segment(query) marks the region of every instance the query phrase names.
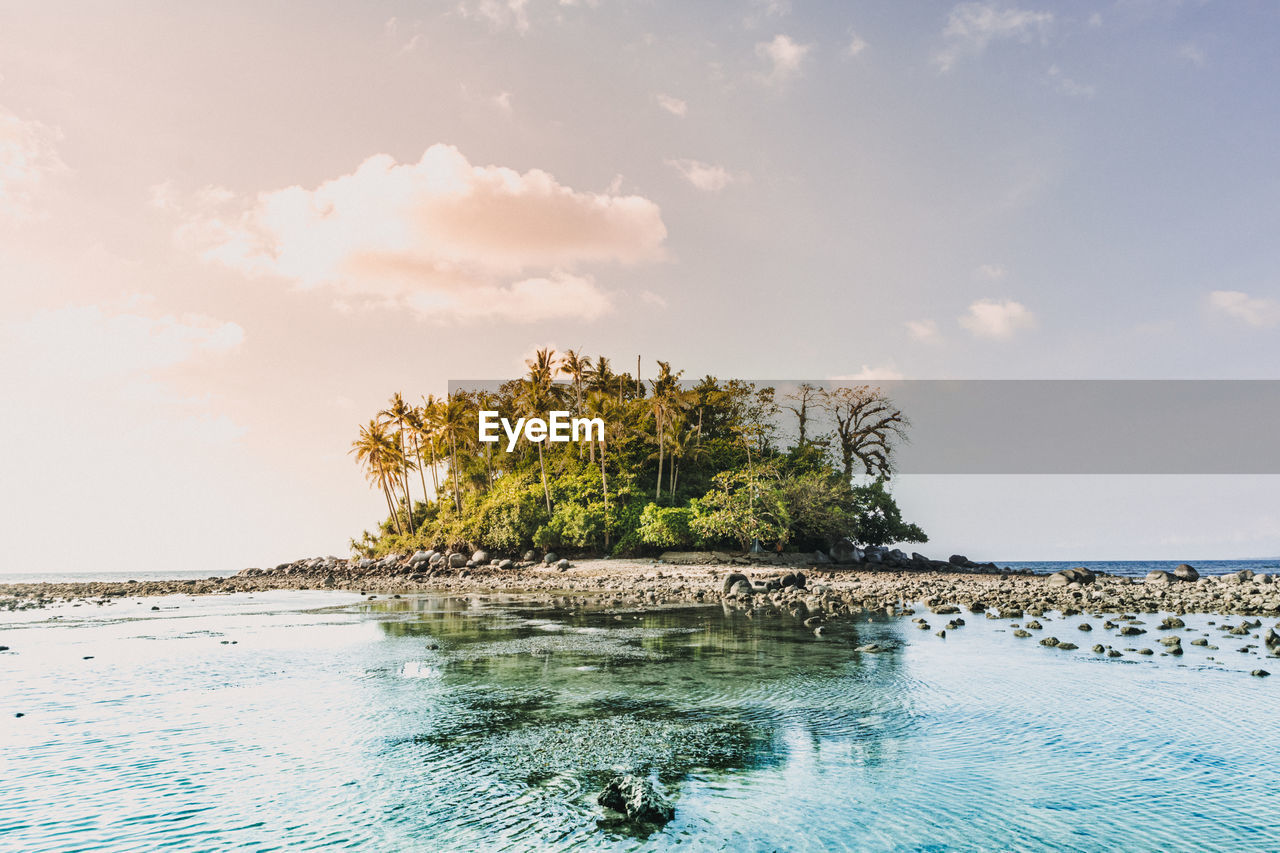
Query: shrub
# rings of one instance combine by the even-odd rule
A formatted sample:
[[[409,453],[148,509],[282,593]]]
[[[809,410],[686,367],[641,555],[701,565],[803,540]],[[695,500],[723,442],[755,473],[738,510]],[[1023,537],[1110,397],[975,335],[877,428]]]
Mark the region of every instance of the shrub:
[[[665,549],[691,546],[695,540],[690,526],[693,516],[693,510],[688,507],[659,507],[653,503],[648,503],[641,513],[639,527],[637,531],[640,543],[658,548]]]

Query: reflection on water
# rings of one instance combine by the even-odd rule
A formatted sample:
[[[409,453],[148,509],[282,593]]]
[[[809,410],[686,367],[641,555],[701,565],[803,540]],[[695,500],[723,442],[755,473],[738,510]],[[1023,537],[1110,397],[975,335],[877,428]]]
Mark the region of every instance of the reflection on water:
[[[642,612],[560,608],[512,599],[418,597],[364,602],[344,593],[275,593],[151,602],[17,614],[0,629],[0,737],[0,848],[26,851],[279,848],[385,850],[603,848],[954,850],[1280,849],[1280,773],[1272,763],[1280,732],[1270,719],[1280,680],[1249,678],[1259,660],[1227,644],[1204,619],[1187,617],[1188,640],[1206,630],[1219,649],[1188,646],[1184,656],[1110,659],[1016,639],[1006,621],[975,618],[941,639],[901,618],[848,623],[819,638],[790,617],[753,617],[712,608]],[[652,775],[672,794],[676,819],[652,835],[634,834],[606,818],[594,800],[602,782],[618,769]],[[1074,630],[1085,617],[1043,619],[1046,634],[1125,646],[1134,639]],[[875,642],[893,651],[857,654],[855,645]]]

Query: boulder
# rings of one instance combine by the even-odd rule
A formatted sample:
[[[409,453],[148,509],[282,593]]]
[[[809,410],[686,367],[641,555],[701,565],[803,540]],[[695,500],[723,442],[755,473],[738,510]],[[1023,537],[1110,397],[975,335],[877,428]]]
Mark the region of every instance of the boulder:
[[[535,562],[537,559],[537,554],[532,550],[527,550],[523,555],[523,562]]]
[[[879,563],[883,562],[889,550],[883,546],[869,546],[863,550],[866,561],[870,562]]]
[[[543,556],[543,561],[546,565],[551,566],[558,562],[559,558],[557,554],[553,552],[548,552]]]
[[[448,555],[448,565],[452,568],[462,568],[466,566],[467,562],[466,556],[460,553],[454,553]]]
[[[830,552],[830,556],[833,561],[837,563],[844,563],[855,562],[859,560],[859,550],[853,542],[848,537],[842,537],[831,544]]]
[[[514,564],[512,560],[508,559],[503,559],[498,563],[498,568],[504,570],[512,568]]]
[[[413,567],[421,563],[429,561],[431,554],[426,551],[419,550],[412,555],[409,560],[409,566]]]
[[[948,562],[953,565],[960,566],[968,565],[969,560],[965,555],[954,554],[949,557]]]
[[[628,774],[616,776],[609,781],[597,798],[597,802],[603,806],[625,815],[629,822],[663,825],[674,818],[675,808],[657,789],[648,779]]]
[[[1173,575],[1178,579],[1184,581],[1195,581],[1199,579],[1198,571],[1192,566],[1188,564],[1179,564],[1173,571]]]
[[[1173,575],[1167,572],[1160,570],[1153,570],[1146,575],[1145,582],[1149,584],[1160,585],[1166,585],[1172,583],[1175,579]]]
[[[728,595],[733,594],[733,589],[736,584],[741,583],[745,583],[750,589],[750,579],[744,574],[735,572],[728,575],[724,580],[722,588],[723,595]]]
[[[558,570],[563,571],[567,570],[571,565],[569,560],[563,558],[556,561],[555,566]]]
[[[473,554],[471,558],[472,563],[478,566],[486,564],[490,561],[490,556],[485,550],[476,550]]]
[[[825,553],[820,550],[816,550],[813,554],[812,560],[816,564],[826,564],[832,562],[830,558]]]
[[[885,560],[893,562],[905,562],[909,559],[906,553],[900,549],[894,548],[885,555]]]
[[[749,597],[753,595],[755,591],[752,583],[745,580],[737,580],[729,590],[728,595],[732,596]]]
[[[928,562],[928,558],[922,554],[918,552],[911,552],[910,559],[914,562]]]

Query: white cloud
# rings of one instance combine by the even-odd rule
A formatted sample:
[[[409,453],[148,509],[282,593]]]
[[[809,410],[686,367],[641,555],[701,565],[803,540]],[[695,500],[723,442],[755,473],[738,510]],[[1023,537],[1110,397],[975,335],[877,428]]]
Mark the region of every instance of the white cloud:
[[[1206,63],[1206,54],[1202,48],[1193,43],[1188,43],[1183,45],[1179,48],[1177,53],[1178,57],[1198,67],[1203,67]]]
[[[969,307],[967,313],[959,318],[959,324],[976,336],[994,339],[1006,339],[1012,337],[1018,331],[1036,327],[1036,319],[1033,313],[1022,304],[1014,301],[1000,301],[984,299],[973,302]]]
[[[698,189],[709,192],[718,192],[730,184],[747,180],[746,176],[732,173],[723,166],[690,159],[669,159],[664,162],[680,172],[688,182]]]
[[[940,71],[950,71],[961,58],[981,55],[992,42],[1005,40],[1023,42],[1029,42],[1038,36],[1043,38],[1054,20],[1053,13],[1027,10],[1014,7],[1002,8],[991,2],[967,2],[954,6],[942,34],[947,46],[933,58]]]
[[[784,34],[778,34],[771,41],[758,43],[755,48],[757,56],[769,63],[769,71],[761,76],[766,81],[777,86],[799,75],[803,62],[812,49],[812,45],[800,44]]]
[[[510,92],[504,91],[493,97],[493,102],[502,113],[509,114],[512,112],[512,96]]]
[[[790,0],[751,0],[750,9],[743,21],[745,28],[754,29],[760,26],[769,19],[784,17],[792,12]]]
[[[683,117],[687,114],[688,104],[682,99],[666,94],[659,93],[654,97],[659,107],[675,116]]]
[[[68,169],[57,154],[55,145],[60,138],[59,132],[36,121],[22,119],[0,107],[0,215],[20,219],[36,218],[35,196],[48,179]]]
[[[385,154],[369,158],[352,173],[325,182],[310,190],[296,185],[190,213],[178,230],[178,240],[206,258],[252,276],[277,275],[305,289],[330,288],[339,297],[366,305],[410,307],[434,320],[489,318],[531,321],[556,317],[594,319],[608,309],[609,297],[581,267],[606,263],[632,264],[662,258],[666,230],[658,206],[642,196],[577,191],[539,169],[523,173],[497,166],[473,166],[455,147],[435,144],[415,163],[400,164]]]
[[[13,383],[6,394],[46,410],[53,397],[80,412],[96,412],[105,408],[166,420],[180,431],[202,441],[221,442],[237,439],[245,430],[224,415],[213,413],[208,395],[192,396],[175,391],[168,378],[173,370],[202,360],[227,356],[237,351],[246,337],[240,325],[195,314],[155,316],[145,298],[135,297],[118,309],[89,304],[42,311],[3,326],[0,355],[9,364],[22,365],[11,376]]]
[[[649,290],[642,290],[639,294],[641,301],[649,305],[664,309],[668,306],[667,300],[661,295]]]
[[[1057,91],[1067,96],[1087,99],[1093,97],[1096,92],[1094,85],[1082,84],[1065,75],[1057,65],[1051,65],[1047,73],[1049,80]]]
[[[909,334],[913,339],[925,342],[936,342],[939,338],[939,331],[937,321],[930,319],[906,321],[905,325]]]
[[[831,381],[901,380],[905,378],[903,373],[891,365],[872,366],[864,364],[858,372],[828,377]]]
[[[482,21],[495,28],[512,28],[523,34],[529,31],[530,25],[528,13],[528,0],[464,0],[457,5],[458,13],[464,17]]]
[[[869,44],[856,32],[851,32],[849,41],[846,47],[845,52],[847,56],[852,57],[857,56],[865,51]]]
[[[1246,293],[1238,291],[1213,291],[1209,298],[1210,305],[1214,310],[1234,319],[1257,328],[1267,328],[1280,324],[1280,302],[1274,299],[1259,297],[1251,297]]]
[[[1006,267],[1000,264],[984,264],[975,269],[975,276],[980,279],[990,281],[1000,281],[1007,277],[1008,271]]]

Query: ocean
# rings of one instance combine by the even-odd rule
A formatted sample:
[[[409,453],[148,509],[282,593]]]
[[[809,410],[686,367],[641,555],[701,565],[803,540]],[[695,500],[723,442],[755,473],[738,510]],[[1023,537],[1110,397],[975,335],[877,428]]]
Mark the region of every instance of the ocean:
[[[198,597],[179,596],[0,613],[0,807],[0,848],[31,853],[158,850],[600,850],[1133,851],[1185,849],[1275,851],[1280,848],[1280,730],[1266,715],[1280,700],[1280,679],[1249,676],[1267,662],[1256,640],[1224,634],[1225,617],[1184,616],[1186,638],[1208,638],[1179,657],[1134,654],[1134,646],[1159,646],[1158,615],[1142,615],[1148,635],[1122,638],[1091,617],[1045,614],[1043,632],[1081,643],[1071,652],[1015,637],[1010,621],[974,616],[941,638],[902,617],[875,616],[833,625],[820,637],[794,619],[712,607],[613,611],[480,595],[367,600],[345,592],[277,592]],[[676,807],[672,822],[642,829],[624,824],[597,804],[596,794],[614,773],[625,770],[649,777]],[[1094,641],[1124,650],[1118,659],[1088,651]],[[870,642],[888,650],[877,654],[855,651]]]

